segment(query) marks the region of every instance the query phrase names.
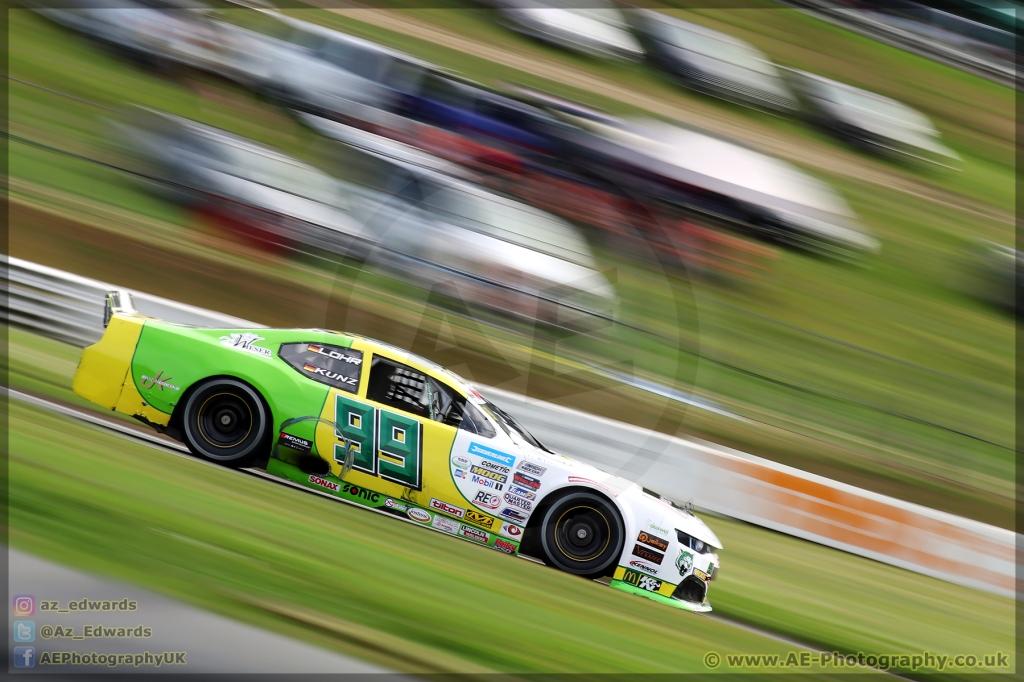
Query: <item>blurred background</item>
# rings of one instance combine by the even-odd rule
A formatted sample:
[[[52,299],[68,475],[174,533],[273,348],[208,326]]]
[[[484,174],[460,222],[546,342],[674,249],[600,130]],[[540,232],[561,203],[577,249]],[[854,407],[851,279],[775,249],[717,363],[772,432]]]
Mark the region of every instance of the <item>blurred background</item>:
[[[1014,3],[892,2],[884,9],[854,1],[748,2],[743,9],[714,9],[680,0],[663,4],[502,0],[415,9],[346,5],[276,8],[266,2],[83,0],[71,8],[29,4],[10,13],[9,119],[11,255],[266,324],[342,329],[378,338],[428,357],[473,380],[669,433],[693,435],[850,484],[1006,528],[1012,528],[1014,459],[1014,331],[1019,287],[1014,232]]]

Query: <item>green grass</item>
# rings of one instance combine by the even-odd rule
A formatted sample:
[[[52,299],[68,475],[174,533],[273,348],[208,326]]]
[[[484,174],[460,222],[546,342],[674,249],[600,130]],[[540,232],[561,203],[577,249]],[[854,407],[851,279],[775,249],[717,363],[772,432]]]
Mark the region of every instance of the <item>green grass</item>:
[[[799,648],[676,610],[373,514],[157,451],[17,403],[11,409],[10,512],[12,545],[40,556],[143,585],[226,615],[403,670],[462,672],[699,672],[704,653],[785,653]],[[727,544],[726,569],[712,591],[720,613],[842,651],[893,652],[1012,651],[1012,603],[730,522],[712,522]],[[969,603],[968,613],[949,607]]]
[[[953,267],[973,238],[1005,239],[1009,230],[1004,224],[891,189],[825,174],[883,242],[883,252],[861,269],[782,251],[769,276],[757,283],[725,284],[660,272],[622,257],[614,246],[594,239],[601,263],[616,270],[625,321],[659,332],[663,340],[621,329],[539,345],[539,350],[597,361],[627,360],[650,377],[674,377],[730,408],[771,425],[750,427],[689,410],[681,428],[713,440],[884,492],[1006,525],[1012,502],[1012,451],[954,433],[958,430],[1001,445],[1013,442],[1013,324],[1007,317],[951,290]],[[338,167],[338,160],[314,134],[238,87],[201,74],[156,75],[116,57],[26,11],[12,11],[11,74],[112,108],[131,103],[164,110],[235,131],[320,165]],[[13,141],[10,164],[15,193],[23,183],[36,202],[61,204],[70,196],[118,209],[103,228],[184,252],[196,252],[196,217],[147,193],[118,172]],[[855,80],[883,72],[872,59],[899,65],[936,92],[958,87],[979,102],[976,112],[951,102],[945,115],[941,96],[913,101],[938,119],[962,121],[964,140],[972,130],[998,146],[1002,91],[990,84],[860,39],[782,10],[771,13],[769,54],[797,67],[814,51],[781,52],[784,35],[800,35],[821,45],[833,40],[850,47],[852,63],[828,62],[829,74]],[[125,160],[107,145],[109,111],[16,82],[10,82],[11,133],[115,163]],[[273,270],[313,289],[332,279],[334,291],[359,290],[352,316],[417,317],[424,303],[419,293],[366,273],[332,272],[277,260]],[[609,66],[528,42],[472,14],[416,11],[500,45],[507,43],[657,91],[669,87],[642,66]],[[523,73],[318,10],[310,14],[350,28],[477,77],[521,81],[583,98]],[[964,172],[969,181],[999,187],[1003,159],[979,142],[977,167]],[[528,357],[530,337],[487,327],[485,351]],[[617,393],[565,397],[590,411],[619,414]],[[720,111],[773,126],[786,135],[816,135],[795,125],[728,106]],[[893,363],[768,321],[760,315],[897,358]],[[163,278],[139,286],[175,298],[187,283],[177,281],[176,266]],[[121,283],[130,266],[96,247],[110,262],[98,276]],[[12,225],[12,253],[37,238],[36,229]],[[948,427],[945,431],[847,401],[847,397]],[[712,362],[712,357],[754,369],[788,388]],[[388,341],[408,345],[395,325],[371,332]],[[252,311],[231,310],[216,297],[192,302],[251,317]],[[641,406],[639,424],[655,427],[660,411]],[[75,270],[86,252],[52,264]],[[273,314],[287,324],[304,324],[285,310]],[[885,81],[901,78],[886,72],[877,89],[885,91]],[[385,301],[373,295],[385,289],[396,295]],[[217,292],[219,296],[252,295],[257,292]]]
[[[140,445],[45,411],[11,401],[11,544],[42,556],[165,591],[212,610],[404,669],[475,670],[474,666],[505,672],[699,672],[703,653],[779,653],[793,648],[718,622],[674,610],[339,503],[313,497]],[[989,653],[1013,651],[1013,602],[731,520],[707,519],[725,545],[721,578],[712,585],[711,597],[716,613],[828,650],[876,653]],[[64,402],[87,406],[68,389],[80,350],[15,329],[11,333],[11,387]],[[361,648],[368,641],[378,642],[374,650]]]

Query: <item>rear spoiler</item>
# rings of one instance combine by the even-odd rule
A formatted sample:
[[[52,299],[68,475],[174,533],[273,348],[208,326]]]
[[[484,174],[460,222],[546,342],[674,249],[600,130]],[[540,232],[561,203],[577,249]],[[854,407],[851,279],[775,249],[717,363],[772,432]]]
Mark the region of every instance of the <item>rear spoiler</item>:
[[[111,290],[107,292],[105,303],[103,325],[105,329],[108,325],[114,314],[138,314],[134,306],[130,292],[126,290]]]

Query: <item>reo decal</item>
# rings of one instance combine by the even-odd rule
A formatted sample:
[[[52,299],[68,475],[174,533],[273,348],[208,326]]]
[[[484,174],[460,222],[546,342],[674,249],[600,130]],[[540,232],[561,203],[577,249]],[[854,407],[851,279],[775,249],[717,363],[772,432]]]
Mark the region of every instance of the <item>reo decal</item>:
[[[507,493],[504,493],[504,501],[515,507],[518,507],[526,511],[532,511],[532,503],[529,501],[521,497]]]
[[[491,530],[493,530],[495,524],[500,522],[496,518],[474,510],[467,510],[464,519],[466,522]]]
[[[407,513],[410,518],[418,522],[423,523],[429,522],[431,519],[431,515],[426,511],[419,508],[410,508]]]
[[[514,475],[513,481],[518,485],[530,488],[534,490],[539,489],[541,482],[534,478],[517,472]]]
[[[501,498],[498,496],[482,490],[477,492],[472,503],[490,509],[497,509],[501,504]]]
[[[470,468],[471,473],[478,475],[478,476],[491,479],[499,483],[507,483],[507,476],[501,474],[484,468],[480,466],[473,465]]]
[[[660,565],[664,559],[664,555],[647,548],[638,543],[634,547],[632,552],[634,556],[637,556],[647,561]]]
[[[637,537],[637,541],[664,552],[668,549],[668,541],[654,535],[649,534],[645,531],[641,531]]]
[[[516,551],[516,546],[506,541],[499,538],[495,540],[494,548],[505,553],[510,554],[514,554]]]
[[[655,592],[659,591],[662,585],[662,581],[627,568],[623,576],[623,581],[629,584],[644,590]]]
[[[485,545],[490,539],[490,534],[467,525],[462,525],[459,531],[459,535],[468,539]]]
[[[521,461],[516,468],[529,474],[540,477],[546,472],[546,468],[526,461]]]
[[[334,492],[338,492],[340,489],[340,484],[327,480],[315,475],[310,475],[308,481],[310,483],[325,488]]]
[[[477,443],[472,442],[468,450],[469,454],[477,456],[511,467],[515,462],[515,456],[490,449]]]
[[[437,529],[450,534],[457,534],[460,527],[459,523],[451,519],[441,516],[435,515],[431,522],[431,526]]]
[[[463,517],[465,513],[465,509],[453,505],[435,498],[430,499],[430,507],[459,518]]]

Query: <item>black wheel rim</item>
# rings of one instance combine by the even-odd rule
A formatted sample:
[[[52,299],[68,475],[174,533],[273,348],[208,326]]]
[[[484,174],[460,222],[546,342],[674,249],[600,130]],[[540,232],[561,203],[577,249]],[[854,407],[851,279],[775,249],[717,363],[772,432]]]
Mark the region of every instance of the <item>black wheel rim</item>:
[[[575,506],[563,511],[556,522],[554,536],[556,546],[565,557],[576,562],[587,562],[596,559],[607,549],[612,533],[610,522],[601,511],[589,506]]]
[[[246,401],[233,394],[227,393],[217,393],[207,398],[198,410],[197,423],[199,434],[206,442],[214,447],[223,449],[235,447],[244,442],[251,432],[253,424],[252,411]]]

